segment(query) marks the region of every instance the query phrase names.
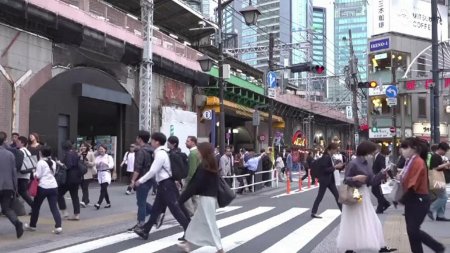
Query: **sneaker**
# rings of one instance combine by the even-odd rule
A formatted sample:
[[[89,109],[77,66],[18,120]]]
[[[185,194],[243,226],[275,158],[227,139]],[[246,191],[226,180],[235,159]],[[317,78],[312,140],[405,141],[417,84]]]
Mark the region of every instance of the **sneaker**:
[[[80,205],[82,208],[86,208],[87,204],[82,201],[81,200]]]
[[[111,204],[107,204],[107,206],[106,204],[104,208],[111,208]]]
[[[68,219],[68,220],[73,221],[79,221],[80,219],[80,218],[79,214],[73,216],[69,218]]]
[[[125,194],[127,195],[131,195],[132,194],[131,191],[127,190]]]
[[[62,212],[62,216],[61,214],[62,218],[67,219],[69,216],[69,214],[67,210],[63,210]]]
[[[100,209],[100,205],[98,203],[93,206],[98,210]]]
[[[158,229],[162,226],[165,216],[165,213],[163,213],[158,216],[155,226],[157,230]]]
[[[62,227],[57,227],[59,228],[55,228],[52,232],[52,233],[57,234],[61,234],[62,232]]]
[[[36,231],[36,227],[30,227],[28,223],[25,223],[23,226],[24,230],[33,232]]]
[[[18,221],[17,221],[15,225],[16,231],[16,235],[18,239],[21,238],[24,232],[24,230],[22,222]]]

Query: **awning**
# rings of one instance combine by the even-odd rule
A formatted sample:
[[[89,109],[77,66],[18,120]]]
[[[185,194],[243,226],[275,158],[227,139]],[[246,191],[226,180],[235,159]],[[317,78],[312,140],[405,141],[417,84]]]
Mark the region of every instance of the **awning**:
[[[224,104],[225,110],[230,110],[242,117],[252,119],[253,115],[254,109],[244,106],[238,104],[224,99]],[[220,112],[220,101],[218,97],[212,96],[208,96],[206,103],[205,110],[213,110],[217,113]],[[285,123],[282,117],[276,115],[272,115],[273,128],[285,129]],[[260,111],[260,118],[264,121],[268,121],[269,115],[268,113]]]

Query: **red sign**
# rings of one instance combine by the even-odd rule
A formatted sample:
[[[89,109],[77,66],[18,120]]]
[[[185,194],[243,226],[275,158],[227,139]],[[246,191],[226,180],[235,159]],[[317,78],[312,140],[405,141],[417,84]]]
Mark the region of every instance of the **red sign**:
[[[428,89],[430,88],[430,86],[433,82],[433,80],[426,80],[425,84],[425,88]]]
[[[444,88],[448,88],[450,85],[450,78],[446,78],[444,81]]]
[[[394,127],[390,127],[390,131],[392,134],[396,132],[396,128]]]
[[[410,80],[412,81],[407,81],[406,84],[406,90],[415,90],[416,82],[415,80]]]
[[[297,130],[292,138],[292,144],[296,146],[304,147],[307,146],[307,141],[305,137],[304,136],[303,132],[300,130]]]
[[[167,102],[173,104],[184,105],[185,103],[185,85],[182,83],[165,77],[164,82],[164,97],[166,101]]]

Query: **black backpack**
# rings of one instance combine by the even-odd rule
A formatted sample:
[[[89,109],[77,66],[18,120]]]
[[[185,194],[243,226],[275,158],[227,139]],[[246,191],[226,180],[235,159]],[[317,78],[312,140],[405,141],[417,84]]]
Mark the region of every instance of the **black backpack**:
[[[181,180],[187,177],[188,175],[188,168],[189,170],[188,162],[188,158],[186,154],[180,151],[169,151],[168,154],[172,173],[171,174],[171,178],[177,181]]]

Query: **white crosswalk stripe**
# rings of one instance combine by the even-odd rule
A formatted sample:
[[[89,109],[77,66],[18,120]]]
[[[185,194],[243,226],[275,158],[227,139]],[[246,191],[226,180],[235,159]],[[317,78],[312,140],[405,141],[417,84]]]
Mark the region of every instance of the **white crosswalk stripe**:
[[[240,247],[253,247],[254,243],[261,244],[258,251],[265,253],[274,253],[281,252],[285,253],[296,252],[302,252],[308,249],[313,241],[318,239],[319,234],[333,224],[340,217],[340,211],[336,209],[329,209],[320,214],[324,218],[320,219],[309,219],[309,213],[310,209],[297,207],[287,208],[277,208],[269,206],[262,206],[254,208],[247,208],[240,206],[231,206],[216,210],[217,218],[217,224],[221,231],[223,249],[227,252],[234,250],[239,251]],[[160,229],[150,231],[155,235],[153,241],[151,235],[149,242],[138,239],[138,236],[133,233],[123,233],[82,243],[53,251],[50,253],[93,252],[147,253],[156,252],[180,252],[176,245],[177,239],[183,235],[183,232],[176,232],[171,233],[169,229],[179,226],[174,220],[171,224],[163,225]],[[212,247],[200,247],[191,251],[196,253],[211,252],[217,251]],[[277,233],[271,234],[271,230],[281,229],[287,232],[276,239]],[[287,224],[296,220],[300,227]],[[267,237],[270,233],[270,237],[269,241],[257,239]],[[229,214],[222,217],[221,219],[221,214]],[[164,237],[158,235],[160,231]]]
[[[140,253],[155,252],[171,246],[178,240],[176,239],[183,235],[183,232],[181,232],[161,239],[156,241],[144,244],[137,247],[126,250],[120,253]],[[245,220],[249,218],[269,211],[273,209],[273,207],[259,207],[243,213],[241,213],[216,221],[219,228],[225,227],[241,221]]]
[[[111,236],[79,244],[68,247],[61,249],[49,252],[50,253],[79,253],[91,251],[97,249],[118,243],[128,240],[138,238],[138,236],[134,233],[122,233]],[[229,206],[217,209],[216,212],[217,215],[222,214],[236,210],[242,208],[242,206]],[[177,222],[176,224],[166,225],[162,225],[159,229],[150,231],[153,233],[164,230],[174,227],[178,226]]]
[[[299,228],[263,252],[264,253],[276,253],[280,252],[280,249],[283,249],[283,253],[297,252],[301,249],[318,235],[325,228],[329,226],[333,221],[339,217],[341,212],[338,210],[326,210],[325,212],[321,213],[322,219],[313,219],[303,226]]]
[[[222,238],[222,244],[224,251],[230,251],[246,242],[247,242],[277,226],[278,226],[303,213],[309,210],[306,208],[292,208],[287,211],[268,219],[254,225],[241,230],[231,235]],[[201,252],[202,248],[200,248],[193,252]]]

